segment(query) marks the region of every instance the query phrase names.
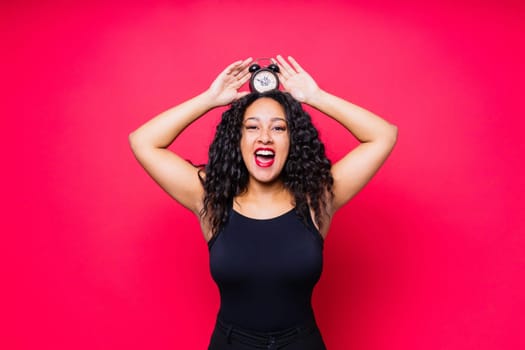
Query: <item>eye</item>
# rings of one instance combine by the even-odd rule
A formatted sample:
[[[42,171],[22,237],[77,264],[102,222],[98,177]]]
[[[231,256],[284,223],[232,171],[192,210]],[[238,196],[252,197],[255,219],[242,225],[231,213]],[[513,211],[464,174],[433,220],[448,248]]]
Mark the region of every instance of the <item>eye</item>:
[[[273,130],[277,131],[278,132],[282,132],[286,131],[286,127],[284,126],[276,126],[272,128],[274,129]]]
[[[248,130],[257,130],[258,128],[258,126],[254,125],[245,125],[245,129]]]

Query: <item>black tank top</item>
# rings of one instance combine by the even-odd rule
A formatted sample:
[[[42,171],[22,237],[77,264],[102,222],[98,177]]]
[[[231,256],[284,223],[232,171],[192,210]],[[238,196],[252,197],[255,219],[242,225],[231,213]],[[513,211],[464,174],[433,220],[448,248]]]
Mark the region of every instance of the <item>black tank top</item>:
[[[315,319],[311,304],[312,291],[321,276],[323,260],[323,239],[310,218],[306,224],[293,209],[277,217],[269,219],[252,219],[231,210],[228,222],[224,228],[208,242],[211,274],[219,289],[221,301],[218,317],[231,324],[258,331],[274,331],[296,326]]]

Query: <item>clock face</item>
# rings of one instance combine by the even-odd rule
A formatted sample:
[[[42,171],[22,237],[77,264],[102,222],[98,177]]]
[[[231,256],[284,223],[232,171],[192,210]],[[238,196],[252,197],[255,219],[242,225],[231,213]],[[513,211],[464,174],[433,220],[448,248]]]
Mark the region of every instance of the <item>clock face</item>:
[[[277,88],[279,84],[278,79],[275,73],[269,70],[264,69],[254,73],[252,77],[252,85],[255,90],[259,92],[263,92],[275,89]]]

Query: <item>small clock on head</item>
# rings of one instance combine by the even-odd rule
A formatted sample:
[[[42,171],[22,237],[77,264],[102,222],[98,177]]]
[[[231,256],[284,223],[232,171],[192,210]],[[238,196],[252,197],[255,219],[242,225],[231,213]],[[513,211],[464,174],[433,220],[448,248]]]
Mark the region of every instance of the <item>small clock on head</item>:
[[[249,70],[252,74],[250,81],[250,90],[253,92],[257,92],[261,93],[279,88],[279,81],[277,73],[279,72],[279,67],[273,63],[266,67],[261,68],[260,64],[254,63],[249,68]]]

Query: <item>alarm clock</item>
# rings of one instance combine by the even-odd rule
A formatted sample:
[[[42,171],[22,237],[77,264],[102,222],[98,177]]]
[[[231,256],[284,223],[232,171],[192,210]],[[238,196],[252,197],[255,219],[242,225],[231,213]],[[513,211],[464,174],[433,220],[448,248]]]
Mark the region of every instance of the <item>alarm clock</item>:
[[[249,68],[249,72],[252,73],[250,80],[250,91],[255,92],[261,93],[279,88],[279,81],[277,73],[279,72],[279,67],[273,63],[267,66],[262,68],[258,63],[253,63]]]

